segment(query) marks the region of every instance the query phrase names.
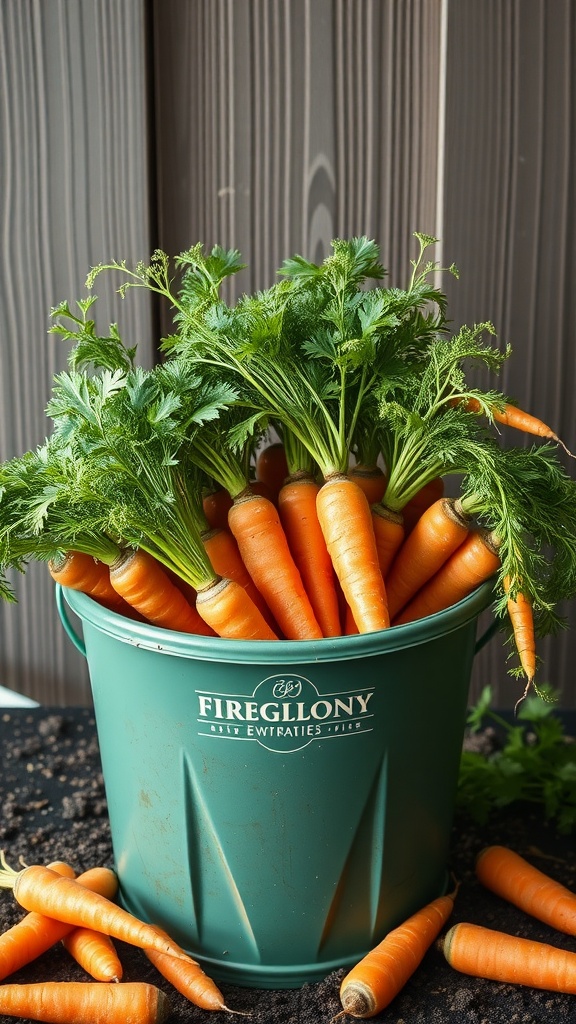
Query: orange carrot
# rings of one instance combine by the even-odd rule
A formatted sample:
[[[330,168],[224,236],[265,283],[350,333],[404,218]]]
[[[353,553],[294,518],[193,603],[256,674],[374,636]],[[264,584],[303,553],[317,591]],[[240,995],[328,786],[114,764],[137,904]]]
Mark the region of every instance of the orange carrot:
[[[545,943],[504,933],[478,925],[463,922],[455,925],[448,932],[443,943],[444,954],[451,967],[465,974],[502,983],[523,985],[533,988],[572,994],[576,994],[576,954]]]
[[[369,503],[361,488],[345,474],[336,474],[326,480],[318,492],[317,503],[318,517],[330,556],[347,603],[360,633],[386,628],[390,622],[388,612],[385,587],[378,561],[378,556]]]
[[[82,592],[93,598],[111,610],[122,613],[127,607],[126,603],[111,584],[108,566],[90,555],[77,551],[70,551],[60,557],[53,558],[48,564],[49,571],[53,579],[65,587]]]
[[[284,445],[280,442],[274,442],[260,449],[256,459],[256,480],[265,484],[271,494],[272,500],[276,503],[280,490],[289,474],[289,470]]]
[[[422,486],[418,492],[410,499],[402,509],[402,513],[404,524],[405,535],[408,535],[423,512],[436,501],[444,496],[444,481],[442,477],[435,477]]]
[[[344,612],[344,635],[358,635],[359,631],[354,619],[351,609],[346,605]]]
[[[228,491],[224,488],[220,487],[204,495],[202,501],[204,514],[211,528],[226,528],[228,523],[228,514],[229,510],[232,506],[232,499]]]
[[[387,508],[380,503],[374,503],[371,508],[372,525],[376,543],[377,558],[382,576],[385,580],[392,563],[404,539],[405,533],[402,514]]]
[[[241,557],[237,543],[228,528],[223,529],[218,528],[205,531],[201,534],[201,539],[215,573],[219,576],[234,581],[243,587],[272,630],[276,633],[276,625],[265,601],[252,580]]]
[[[7,977],[45,952],[62,939],[75,926],[55,920],[37,912],[31,912],[0,936],[0,979]],[[75,880],[83,886],[111,899],[116,895],[118,884],[117,875],[109,868],[96,868],[85,872]],[[53,871],[73,879],[75,872],[67,865],[56,862],[49,867]]]
[[[162,976],[181,994],[197,1006],[203,1009],[215,1011],[229,1011],[220,990],[212,979],[208,977],[196,961],[179,959],[173,957],[148,948],[146,955]]]
[[[322,637],[322,633],[289,548],[275,505],[269,500],[253,493],[248,489],[236,497],[228,518],[230,529],[238,544],[241,556],[248,571],[266,602],[284,636],[288,639],[318,639]]]
[[[119,982],[123,973],[123,968],[111,938],[104,934],[91,929],[78,927],[63,938],[62,942],[67,951],[81,967],[97,981],[106,982]]]
[[[296,474],[285,482],[278,495],[278,506],[280,518],[292,555],[301,575],[304,587],[325,638],[341,635],[340,610],[333,566],[319,522],[316,503],[320,486],[309,474]]]
[[[12,888],[16,900],[24,908],[76,927],[88,927],[141,948],[152,947],[176,956],[182,955],[176,945],[158,935],[154,927],[143,922],[99,893],[90,890],[79,880],[61,876],[55,871],[41,865],[32,865],[19,871],[9,868],[2,855],[2,869],[0,873],[0,888]]]
[[[572,454],[551,427],[538,418],[511,403],[506,403],[501,410],[491,405],[490,412],[494,420],[503,425],[509,426],[534,436],[545,438],[560,444],[568,454]],[[463,401],[467,411],[479,413],[484,409],[478,399],[471,397]],[[451,404],[458,404],[460,399],[453,399]]]
[[[464,542],[469,532],[469,518],[462,513],[454,499],[440,498],[425,510],[399,550],[386,577],[386,587],[390,617],[393,619],[417,592],[442,566],[453,552]]]
[[[153,985],[141,982],[133,982],[116,985],[104,985],[98,982],[43,982],[29,984],[9,984],[0,986],[0,1012],[7,1016],[18,1017],[55,1024],[130,1024],[162,1024],[169,1016],[169,1001],[165,993]]]
[[[448,919],[453,909],[456,889],[453,893],[437,898],[411,916],[402,924],[388,933],[381,942],[362,959],[343,979],[340,989],[340,1001],[345,1012],[357,1018],[370,1018],[387,1007],[404,986],[421,962],[424,956]]]
[[[141,549],[126,552],[110,566],[110,580],[115,590],[150,623],[166,628],[184,632],[205,635],[213,635],[199,614],[189,603],[180,589],[174,585],[160,563],[147,552]]]
[[[576,935],[576,894],[535,867],[514,851],[500,845],[492,845],[481,851],[476,862],[476,875],[485,887],[533,917],[566,934]]]
[[[421,589],[393,621],[394,625],[410,622],[442,610],[461,600],[494,574],[500,566],[497,541],[488,531],[481,529],[470,530],[468,538],[461,544],[440,569]]]
[[[361,488],[364,492],[370,505],[381,501],[385,491],[387,479],[382,469],[377,465],[368,465],[361,463],[357,463],[349,469],[349,475]]]
[[[278,636],[268,623],[245,589],[238,583],[232,580],[222,578],[215,583],[199,590],[196,604],[199,614],[218,636],[230,639],[265,640],[276,640]]]
[[[521,665],[527,678],[527,690],[530,686],[536,673],[536,646],[534,622],[531,602],[519,591],[514,599],[508,596],[507,608],[513,630],[515,642]],[[504,590],[509,595],[511,584],[510,578],[506,576],[503,581]]]

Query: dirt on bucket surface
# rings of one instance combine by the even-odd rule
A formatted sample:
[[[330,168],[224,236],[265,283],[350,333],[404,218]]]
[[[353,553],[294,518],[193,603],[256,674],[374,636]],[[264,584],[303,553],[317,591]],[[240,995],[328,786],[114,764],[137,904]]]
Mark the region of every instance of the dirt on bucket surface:
[[[66,860],[79,872],[99,864],[112,866],[112,851],[106,801],[93,713],[90,709],[0,709],[1,770],[0,775],[0,846],[9,864],[17,868],[21,859],[28,864]],[[538,812],[516,805],[481,827],[458,816],[453,829],[449,868],[461,884],[450,925],[464,920],[538,940],[576,952],[576,937],[562,935],[534,920],[484,889],[475,878],[474,863],[479,850],[493,842],[510,846],[576,892],[576,837],[558,835],[553,827],[544,824]],[[436,943],[405,987],[387,1009],[371,1019],[379,1024],[569,1024],[576,1024],[576,997],[469,977],[450,969]],[[229,1009],[249,1014],[252,1024],[328,1024],[341,1012],[339,985],[346,972],[343,968],[319,982],[288,990],[260,990],[220,984]],[[200,1010],[178,994],[157,972],[141,950],[117,942],[126,980],[145,980],[158,985],[168,994],[171,1007],[169,1022],[231,1021],[230,1014]],[[9,981],[90,980],[60,944],[11,977]],[[4,931],[23,916],[10,891],[0,892],[0,931]],[[14,1020],[0,1014],[0,1022]]]

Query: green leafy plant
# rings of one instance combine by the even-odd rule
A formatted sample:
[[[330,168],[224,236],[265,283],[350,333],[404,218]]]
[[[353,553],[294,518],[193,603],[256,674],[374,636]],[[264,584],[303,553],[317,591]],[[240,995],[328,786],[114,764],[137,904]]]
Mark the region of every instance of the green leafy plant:
[[[468,724],[471,735],[477,734],[490,722],[494,724],[496,735],[502,735],[497,748],[487,753],[465,748],[462,755],[457,798],[457,809],[480,824],[486,823],[494,812],[514,804],[531,804],[541,809],[546,820],[555,825],[560,834],[570,834],[576,831],[576,740],[567,734],[554,702],[554,694],[542,689],[542,695],[529,695],[522,704],[514,721],[510,721],[491,708],[492,696],[491,688],[486,686],[469,715]]]

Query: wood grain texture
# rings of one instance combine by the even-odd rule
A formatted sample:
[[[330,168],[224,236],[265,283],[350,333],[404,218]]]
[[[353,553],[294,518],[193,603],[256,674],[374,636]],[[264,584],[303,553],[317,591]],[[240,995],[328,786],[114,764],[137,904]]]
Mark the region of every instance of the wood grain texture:
[[[144,19],[142,0],[92,2],[88,0],[5,0],[0,11],[0,252],[0,458],[4,460],[41,444],[50,426],[44,414],[54,373],[66,366],[67,346],[48,333],[50,309],[66,298],[71,302],[86,295],[84,284],[90,266],[116,256],[133,260],[147,256],[150,242],[147,151],[147,117]],[[52,582],[44,565],[31,565],[24,579],[16,579],[19,605],[0,605],[0,679],[2,684],[24,692],[44,703],[84,703],[90,699],[86,665],[64,634],[57,617]],[[149,302],[140,295],[121,301],[115,294],[116,282],[102,278],[98,283],[97,320],[103,330],[120,317],[126,337],[139,341],[141,358],[148,363],[152,354]]]

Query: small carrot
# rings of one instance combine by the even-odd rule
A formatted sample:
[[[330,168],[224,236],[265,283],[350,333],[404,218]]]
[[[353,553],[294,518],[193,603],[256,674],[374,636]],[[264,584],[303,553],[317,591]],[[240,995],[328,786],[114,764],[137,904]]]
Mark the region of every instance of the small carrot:
[[[345,1012],[357,1018],[370,1018],[388,1006],[405,985],[420,963],[452,912],[457,889],[451,893],[435,899],[411,916],[402,924],[388,933],[381,942],[362,959],[343,979],[340,989],[340,1001]]]
[[[0,1012],[7,1016],[18,1017],[55,1024],[155,1024],[161,1024],[168,1019],[170,1008],[168,998],[164,992],[151,984],[140,982],[132,982],[115,985],[104,985],[98,982],[43,982],[28,984],[9,984],[0,986]]]
[[[533,681],[536,671],[536,648],[535,631],[532,607],[531,603],[523,593],[518,592],[515,598],[509,596],[507,602],[507,608],[514,635],[515,642],[521,665],[527,679],[526,693]],[[506,593],[510,594],[511,582],[510,577],[506,576],[503,581],[503,586]]]
[[[202,499],[203,510],[210,527],[214,529],[221,528],[226,528],[228,524],[228,514],[229,510],[232,506],[232,499],[228,491],[223,487],[217,487],[212,491],[205,493]]]
[[[231,639],[264,640],[277,640],[277,636],[247,592],[239,583],[229,579],[222,578],[198,591],[196,606],[203,619],[214,631],[220,637]]]
[[[119,982],[122,977],[123,969],[115,947],[109,936],[91,929],[81,927],[77,927],[63,938],[62,942],[66,950],[81,967],[97,981],[106,982]]]
[[[175,944],[159,936],[155,928],[143,922],[99,893],[89,890],[79,880],[65,877],[52,870],[41,865],[32,865],[17,872],[8,866],[1,854],[0,888],[12,888],[15,899],[24,908],[76,927],[88,927],[141,948],[152,947],[176,956],[183,955]]]
[[[566,934],[576,935],[576,894],[525,860],[521,855],[506,847],[498,845],[492,845],[481,851],[476,862],[476,874],[483,885],[499,896],[533,917]]]
[[[7,977],[35,959],[65,937],[75,927],[37,912],[30,912],[20,921],[0,935],[0,979]],[[75,880],[86,888],[112,899],[116,894],[118,887],[118,880],[114,871],[108,868],[98,867],[85,872]],[[49,866],[51,870],[72,879],[76,874],[71,867],[60,862],[55,862]]]
[[[151,949],[146,949],[146,955],[162,976],[181,994],[197,1006],[203,1009],[215,1011],[229,1011],[221,991],[212,979],[207,976],[199,964],[193,960],[178,959]],[[162,934],[161,929],[156,929]]]
[[[318,492],[317,503],[318,517],[330,556],[347,603],[360,633],[387,628],[390,623],[384,583],[378,562],[378,556],[369,503],[361,488],[345,474],[336,474],[327,479]]]
[[[456,970],[468,975],[502,983],[523,985],[533,988],[572,994],[576,994],[576,954],[545,943],[508,934],[471,923],[462,922],[453,926],[448,932],[443,943],[443,952],[448,963]]]
[[[112,610],[122,612],[127,608],[126,603],[111,584],[108,565],[83,552],[77,551],[69,551],[59,557],[54,557],[48,564],[49,571],[53,579],[65,587],[85,593]]]
[[[545,438],[551,440],[561,445],[567,453],[573,457],[572,454],[551,427],[537,417],[510,403],[505,403],[501,410],[492,405],[489,411],[493,419],[500,424],[508,426],[534,436]],[[483,412],[483,407],[479,400],[473,397],[469,397],[463,401],[467,411],[478,413]],[[458,404],[461,400],[456,398],[452,400],[452,404]]]
[[[277,502],[281,522],[285,532],[292,555],[301,575],[304,586],[324,637],[339,636],[341,632],[339,601],[334,570],[318,518],[317,499],[320,486],[312,476],[306,473],[297,473],[287,479],[279,493]]]
[[[257,455],[255,469],[257,481],[263,483],[268,487],[272,500],[276,503],[280,490],[289,474],[289,471],[285,448],[283,442],[274,442],[261,448]]]
[[[275,623],[266,602],[258,590],[248,572],[240,554],[237,543],[228,528],[213,528],[202,532],[201,539],[215,573],[219,576],[234,581],[243,587],[272,630],[275,631]]]
[[[425,510],[400,548],[386,577],[386,587],[390,617],[394,618],[423,585],[439,570],[449,557],[467,538],[469,531],[469,519],[452,499],[440,498]]]
[[[498,555],[498,542],[488,531],[475,528],[438,571],[420,590],[393,621],[393,625],[404,624],[445,609],[466,597],[478,586],[490,578],[500,566],[500,559]]]
[[[289,549],[288,542],[280,521],[278,511],[272,501],[247,490],[236,496],[228,517],[229,527],[237,542],[244,564],[266,602],[283,635],[288,639],[318,639],[322,637],[322,632],[314,613],[300,574]]]
[[[376,549],[379,567],[383,578],[385,580],[391,565],[404,540],[405,532],[402,513],[394,511],[379,503],[375,503],[371,507],[372,525],[376,543]]]
[[[146,551],[141,549],[124,552],[110,567],[110,578],[113,588],[150,623],[164,628],[201,635],[213,635],[209,628],[178,587],[173,584],[168,574],[156,559]]]
[[[420,488],[420,489],[403,507],[402,512],[405,535],[409,534],[420,517],[425,510],[436,501],[444,496],[445,487],[443,477],[434,477]]]
[[[357,483],[364,492],[370,505],[381,501],[385,491],[387,479],[385,473],[377,464],[371,465],[367,465],[363,463],[357,463],[350,467],[348,475]]]

